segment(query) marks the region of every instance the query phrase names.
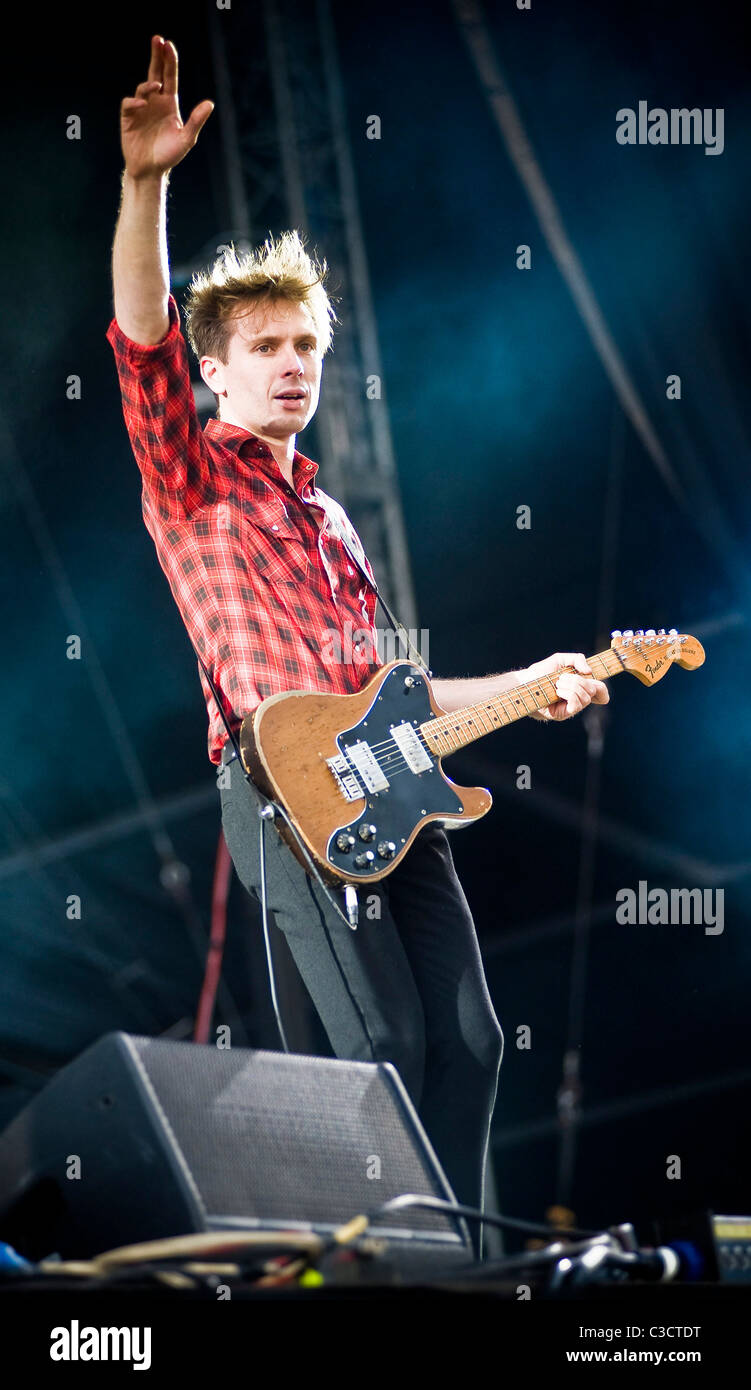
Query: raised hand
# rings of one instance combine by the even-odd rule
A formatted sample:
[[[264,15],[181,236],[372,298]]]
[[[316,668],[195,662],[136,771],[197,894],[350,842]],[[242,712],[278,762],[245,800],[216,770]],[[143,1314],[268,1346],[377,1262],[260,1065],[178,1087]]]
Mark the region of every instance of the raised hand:
[[[207,100],[196,105],[185,124],[181,119],[178,102],[178,56],[174,44],[157,35],[152,38],[151,58],[147,80],[138,85],[135,96],[122,100],[120,116],[122,150],[127,174],[134,179],[159,177],[177,165],[193,147],[203,126],[213,110],[214,103]]]

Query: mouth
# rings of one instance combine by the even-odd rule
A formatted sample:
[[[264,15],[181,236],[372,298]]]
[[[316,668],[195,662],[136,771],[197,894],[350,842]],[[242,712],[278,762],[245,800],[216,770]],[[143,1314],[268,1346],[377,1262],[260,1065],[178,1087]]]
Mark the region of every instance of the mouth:
[[[293,389],[276,395],[274,399],[282,403],[283,406],[289,409],[293,409],[298,408],[304,404],[306,397],[306,393],[300,390]]]

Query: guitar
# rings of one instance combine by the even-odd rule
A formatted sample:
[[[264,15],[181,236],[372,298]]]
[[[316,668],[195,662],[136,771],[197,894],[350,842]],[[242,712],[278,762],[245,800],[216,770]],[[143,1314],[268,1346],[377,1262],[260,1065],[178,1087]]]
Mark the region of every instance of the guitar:
[[[398,659],[382,667],[358,693],[347,695],[292,691],[269,696],[243,719],[238,738],[245,770],[263,793],[283,806],[326,882],[337,885],[373,883],[384,878],[402,861],[419,830],[431,821],[451,830],[476,821],[489,811],[493,800],[487,788],[458,786],[443,773],[441,759],[491,732],[550,705],[559,698],[554,685],[561,671],[526,682],[500,694],[450,713],[440,709],[424,670],[410,662]],[[699,667],[706,658],[701,644],[691,636],[654,629],[612,633],[611,648],[587,660],[594,677],[602,681],[628,670],[645,686],[657,684],[674,662],[688,671]],[[305,869],[305,858],[288,826],[278,817],[278,831]]]

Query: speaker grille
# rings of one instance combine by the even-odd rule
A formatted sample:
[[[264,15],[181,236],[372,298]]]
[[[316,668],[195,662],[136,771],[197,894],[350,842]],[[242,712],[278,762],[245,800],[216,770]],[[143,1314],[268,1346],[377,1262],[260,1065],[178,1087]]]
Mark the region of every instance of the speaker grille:
[[[414,1113],[408,1098],[390,1068],[262,1051],[235,1050],[138,1038],[130,1039],[196,1183],[209,1218],[227,1215],[242,1218],[295,1220],[337,1224],[406,1191],[441,1196],[448,1195],[415,1142]],[[438,1213],[409,1208],[377,1218],[373,1224],[396,1230],[456,1232],[455,1222]]]

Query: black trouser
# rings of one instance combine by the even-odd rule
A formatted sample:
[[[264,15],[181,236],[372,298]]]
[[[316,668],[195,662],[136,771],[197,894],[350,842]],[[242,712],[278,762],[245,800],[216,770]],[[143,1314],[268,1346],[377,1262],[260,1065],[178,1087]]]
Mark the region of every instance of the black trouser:
[[[361,1061],[390,1061],[397,1068],[459,1203],[483,1206],[485,1167],[504,1039],[489,996],[473,920],[456,872],[445,831],[431,823],[419,833],[401,864],[385,879],[360,890],[359,926],[353,932],[334,910],[320,885],[301,867],[272,824],[265,831],[267,903],[277,927],[282,930],[337,1058]],[[260,901],[258,796],[247,783],[230,745],[225,745],[218,774],[224,836],[241,883]],[[478,1255],[483,1249],[476,1224],[469,1222]]]

